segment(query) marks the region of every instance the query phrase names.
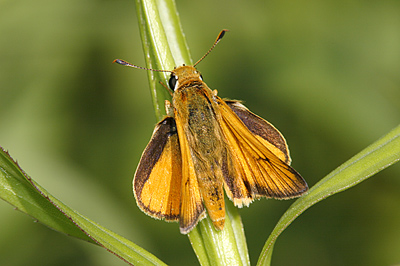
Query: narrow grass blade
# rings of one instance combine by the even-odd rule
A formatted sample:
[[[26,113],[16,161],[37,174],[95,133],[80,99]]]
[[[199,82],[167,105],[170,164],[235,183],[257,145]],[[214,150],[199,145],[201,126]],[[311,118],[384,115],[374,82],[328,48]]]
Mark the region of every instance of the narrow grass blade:
[[[8,154],[2,148],[0,151],[0,198],[6,201],[22,212],[26,213],[38,221],[49,227],[61,232],[102,246],[123,260],[132,265],[166,265],[153,255],[135,244],[124,238],[99,225],[70,208],[54,197],[27,175]]]
[[[294,202],[288,210],[284,214],[278,222],[265,244],[260,255],[257,265],[270,265],[273,247],[277,238],[300,214],[313,205],[326,198],[356,185],[370,177],[376,173],[395,163],[400,160],[400,126],[398,126],[376,142],[372,144],[349,160],[336,169],[311,188],[309,192]]]

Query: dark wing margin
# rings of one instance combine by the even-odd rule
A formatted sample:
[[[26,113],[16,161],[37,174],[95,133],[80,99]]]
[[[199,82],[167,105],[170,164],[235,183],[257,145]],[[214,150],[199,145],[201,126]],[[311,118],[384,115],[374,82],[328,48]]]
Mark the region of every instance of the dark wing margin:
[[[262,118],[253,113],[249,110],[239,101],[223,99],[225,102],[231,109],[240,119],[251,132],[256,135],[267,141],[273,145],[277,148],[283,153],[285,157],[284,162],[290,164],[291,161],[288,147],[285,139],[281,133],[270,123]]]

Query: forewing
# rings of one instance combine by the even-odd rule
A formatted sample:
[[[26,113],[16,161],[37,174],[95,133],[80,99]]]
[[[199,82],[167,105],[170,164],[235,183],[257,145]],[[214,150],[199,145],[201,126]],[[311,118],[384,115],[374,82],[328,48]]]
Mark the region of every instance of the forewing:
[[[169,221],[175,221],[179,219],[180,213],[181,190],[182,170],[182,162],[178,135],[176,129],[175,120],[171,117],[167,117],[157,124],[150,141],[143,153],[137,169],[135,175],[133,182],[134,192],[137,203],[141,210],[152,217]]]
[[[234,202],[237,206],[247,205],[255,198],[262,196],[270,198],[285,199],[295,197],[304,193],[308,188],[304,179],[292,168],[284,161],[286,157],[284,152],[271,143],[261,135],[260,130],[255,130],[251,131],[235,113],[231,107],[218,97],[216,97],[221,113],[221,126],[227,141],[238,176],[237,180],[224,179],[228,191],[228,195]],[[262,126],[262,123],[257,124]]]

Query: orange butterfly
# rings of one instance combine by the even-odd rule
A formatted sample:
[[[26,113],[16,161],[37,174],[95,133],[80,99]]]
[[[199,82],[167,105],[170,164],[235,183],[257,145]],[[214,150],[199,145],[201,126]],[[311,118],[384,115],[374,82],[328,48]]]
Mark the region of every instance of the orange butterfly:
[[[289,165],[291,160],[286,142],[282,135],[273,125],[251,112],[238,101],[222,99],[203,82],[201,74],[194,67],[208,55],[221,39],[227,30],[223,30],[208,52],[192,66],[183,65],[171,71],[142,68],[119,59],[114,61],[120,64],[153,71],[171,72],[169,87],[173,91],[172,102],[166,101],[167,116],[156,125],[151,139],[143,153],[133,181],[134,193],[138,205],[143,212],[155,218],[170,221],[179,221],[181,233],[188,234],[206,214],[206,209],[216,229],[223,230],[225,217],[224,188],[228,197],[238,207],[247,206],[255,199],[261,197],[287,199],[299,196],[309,190],[306,181]]]

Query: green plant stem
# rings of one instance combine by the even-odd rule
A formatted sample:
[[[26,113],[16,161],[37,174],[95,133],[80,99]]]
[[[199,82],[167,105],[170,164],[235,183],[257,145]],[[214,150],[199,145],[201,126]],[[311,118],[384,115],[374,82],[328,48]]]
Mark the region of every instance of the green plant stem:
[[[189,52],[179,19],[174,1],[168,0],[137,0],[136,4],[139,23],[143,44],[147,67],[157,69],[172,70],[175,66],[183,64],[192,64]],[[188,235],[193,248],[198,257],[201,265],[249,265],[249,258],[244,233],[240,219],[235,208],[228,208],[224,231],[216,231],[212,223],[208,217],[199,222],[198,226],[191,231]],[[167,98],[164,87],[157,84],[160,81],[168,85],[168,75],[162,73],[149,71],[149,80],[156,116],[160,119],[162,106]],[[233,217],[234,224],[231,217]]]
[[[145,55],[146,67],[152,69],[172,70],[176,65],[187,64],[192,63],[188,48],[182,30],[174,1],[157,0],[147,0],[143,1],[137,0],[136,3],[138,20],[142,42],[143,50]],[[169,73],[161,72],[147,71],[149,83],[153,101],[153,105],[157,119],[161,120],[164,114],[164,104],[165,100],[170,99],[169,95],[163,86],[159,84],[160,81],[168,85]]]
[[[223,231],[217,231],[212,223],[211,219],[205,219],[199,223],[200,224],[190,232],[188,236],[202,266],[211,265],[250,265],[250,262],[247,249],[247,245],[240,216],[237,211],[237,210],[230,201],[226,200],[226,217],[225,226]]]

